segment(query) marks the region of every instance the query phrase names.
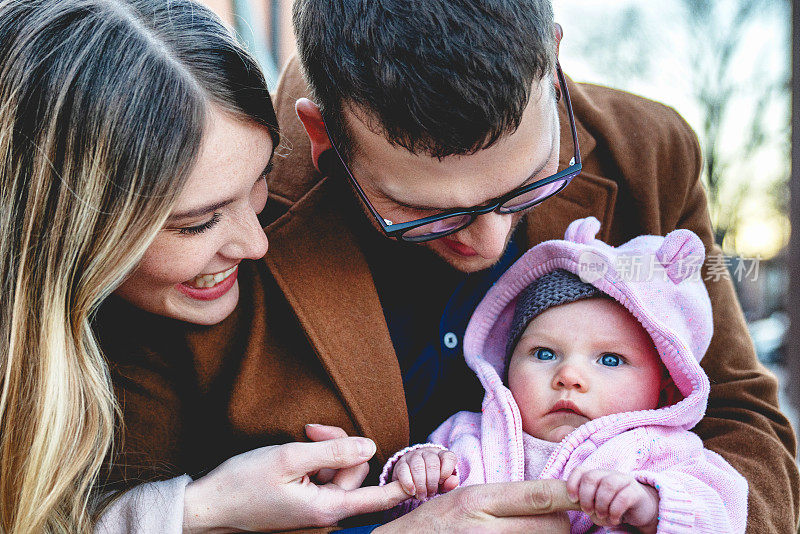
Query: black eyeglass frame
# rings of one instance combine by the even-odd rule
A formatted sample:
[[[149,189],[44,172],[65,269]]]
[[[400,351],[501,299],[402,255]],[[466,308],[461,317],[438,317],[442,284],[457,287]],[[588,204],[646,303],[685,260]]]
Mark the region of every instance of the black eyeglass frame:
[[[569,119],[574,146],[574,155],[569,166],[553,175],[515,189],[480,206],[468,208],[452,208],[438,214],[402,223],[387,223],[372,205],[365,193],[345,162],[326,126],[326,133],[345,173],[361,198],[387,237],[414,243],[430,241],[459,231],[473,223],[478,216],[498,210],[511,199],[528,193],[533,190],[560,180],[565,180],[564,184],[556,190],[530,204],[525,204],[517,208],[508,208],[498,213],[508,214],[532,208],[563,190],[581,171],[582,165],[573,110],[567,84],[559,64],[557,61],[556,69]],[[470,216],[466,222],[446,231],[418,236],[405,236],[410,230],[448,218],[458,216]]]

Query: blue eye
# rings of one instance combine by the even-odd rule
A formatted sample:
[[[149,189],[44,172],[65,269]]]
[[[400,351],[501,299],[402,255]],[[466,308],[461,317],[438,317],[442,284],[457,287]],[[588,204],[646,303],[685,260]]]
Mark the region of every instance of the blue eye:
[[[600,363],[605,366],[614,367],[618,366],[622,364],[622,359],[619,355],[611,353],[605,353],[600,358]]]
[[[549,349],[545,348],[539,348],[535,350],[534,355],[537,359],[542,360],[552,360],[556,358],[554,352]]]

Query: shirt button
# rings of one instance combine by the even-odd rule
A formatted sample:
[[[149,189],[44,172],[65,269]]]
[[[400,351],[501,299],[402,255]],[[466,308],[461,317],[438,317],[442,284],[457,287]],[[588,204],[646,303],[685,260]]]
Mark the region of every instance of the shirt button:
[[[443,340],[444,346],[448,348],[448,349],[452,349],[456,347],[458,343],[458,338],[453,332],[449,332],[444,335]]]

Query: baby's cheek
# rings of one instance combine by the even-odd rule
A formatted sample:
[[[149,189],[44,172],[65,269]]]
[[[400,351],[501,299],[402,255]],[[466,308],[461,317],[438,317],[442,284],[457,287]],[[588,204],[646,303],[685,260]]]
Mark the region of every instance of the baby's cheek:
[[[638,384],[632,381],[628,383],[628,387],[622,388],[614,394],[608,395],[607,407],[606,414],[653,409],[657,408],[660,390],[660,382],[652,383],[645,381],[640,381]]]

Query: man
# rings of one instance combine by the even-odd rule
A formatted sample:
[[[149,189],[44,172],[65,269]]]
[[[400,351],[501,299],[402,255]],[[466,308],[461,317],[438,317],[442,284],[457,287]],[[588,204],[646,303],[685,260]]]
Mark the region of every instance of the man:
[[[366,284],[380,300],[384,317],[369,316],[371,321],[385,319],[389,328],[365,333],[364,342],[386,351],[386,329],[391,337],[405,387],[412,442],[423,441],[428,432],[455,411],[479,408],[481,396],[473,374],[465,368],[459,348],[465,320],[474,304],[465,288],[480,294],[496,277],[492,265],[507,266],[521,250],[544,239],[559,238],[573,218],[594,215],[602,221],[601,238],[617,244],[643,232],[662,235],[677,227],[693,229],[705,242],[710,259],[721,255],[712,238],[704,192],[699,180],[700,156],[695,136],[675,113],[657,104],[604,88],[569,84],[584,171],[564,189],[531,210],[502,213],[503,208],[432,224],[405,234],[412,242],[458,226],[458,230],[424,243],[394,242],[386,238],[397,225],[466,206],[484,207],[554,173],[575,156],[565,99],[559,101],[560,118],[554,111],[558,93],[564,94],[554,69],[561,29],[553,30],[548,2],[350,2],[333,4],[320,0],[303,0],[295,4],[294,19],[302,67],[312,95],[310,101],[291,63],[278,90],[276,105],[284,135],[295,144],[291,155],[279,163],[270,186],[274,197],[299,212],[309,224],[324,224],[307,202],[316,189],[347,183],[358,203],[330,207],[343,220],[348,209],[363,213],[345,224],[349,235],[319,235],[320,239],[354,243],[338,260],[349,262],[356,256],[367,264],[374,284]],[[776,380],[757,363],[730,280],[705,276],[715,312],[715,336],[703,363],[713,385],[706,418],[696,429],[708,447],[724,455],[751,483],[749,532],[793,532],[797,519],[798,485],[792,429],[777,409]],[[279,247],[296,235],[279,229],[271,236],[272,250],[266,261],[280,271]],[[290,116],[294,106],[309,138],[311,160]],[[556,193],[558,188],[544,186],[541,193],[521,197],[521,202]],[[322,251],[308,259],[324,269],[330,258]],[[281,286],[290,293],[292,281]]]
[[[265,223],[271,246],[264,262],[239,267],[240,303],[232,315],[214,327],[140,326],[105,349],[124,355],[112,369],[126,424],[125,464],[162,464],[170,474],[201,473],[238,453],[266,445],[306,439],[305,423],[325,423],[374,440],[378,448],[372,472],[410,440],[417,443],[454,411],[479,409],[483,390],[463,361],[461,344],[467,319],[487,288],[530,245],[563,235],[569,221],[594,214],[602,223],[599,238],[616,245],[642,233],[663,235],[678,227],[691,229],[704,240],[710,258],[717,257],[699,173],[700,155],[695,135],[675,112],[659,104],[605,88],[575,84],[561,77],[556,63],[561,31],[553,22],[549,2],[542,0],[350,0],[299,0],[293,9],[301,61],[310,91],[295,59],[287,68],[274,99],[281,132],[292,150],[275,159]],[[777,408],[777,382],[757,361],[729,278],[706,281],[715,312],[714,337],[703,364],[713,384],[707,415],[696,430],[708,448],[720,453],[749,480],[749,532],[790,532],[797,526],[798,481],[793,430]],[[384,531],[459,530],[552,532],[563,516],[526,517],[538,511],[558,510],[558,496],[534,482],[521,486],[475,486],[443,495],[379,529]]]

